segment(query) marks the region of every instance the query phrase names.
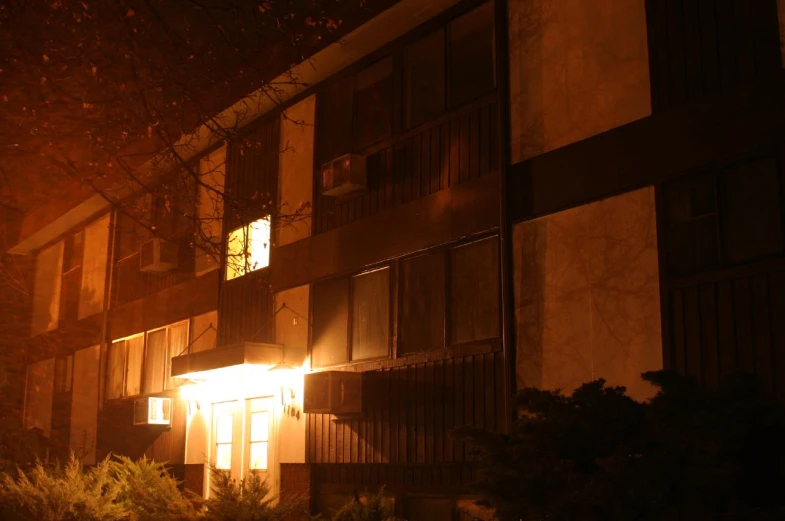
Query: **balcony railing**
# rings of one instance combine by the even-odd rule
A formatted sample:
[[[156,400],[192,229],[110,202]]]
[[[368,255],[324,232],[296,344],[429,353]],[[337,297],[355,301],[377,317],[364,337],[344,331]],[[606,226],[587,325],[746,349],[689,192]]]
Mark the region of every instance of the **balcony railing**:
[[[314,233],[322,233],[402,204],[422,198],[454,185],[486,175],[497,170],[497,105],[494,96],[489,96],[461,110],[375,146],[366,151],[368,190],[361,194],[335,198],[317,194],[314,212]]]

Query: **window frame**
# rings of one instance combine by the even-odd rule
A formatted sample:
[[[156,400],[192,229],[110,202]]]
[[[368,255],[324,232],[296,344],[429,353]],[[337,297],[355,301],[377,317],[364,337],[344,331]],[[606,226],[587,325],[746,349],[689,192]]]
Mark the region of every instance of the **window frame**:
[[[497,256],[497,284],[496,295],[498,314],[497,337],[477,339],[461,342],[453,342],[450,336],[452,321],[450,301],[451,297],[452,272],[451,254],[452,250],[487,240],[495,240],[497,255],[501,255],[498,232],[480,234],[426,250],[403,256],[397,259],[342,276],[327,278],[310,284],[312,293],[315,285],[332,281],[347,280],[349,289],[347,328],[346,361],[323,365],[315,365],[313,357],[313,335],[309,338],[308,359],[313,369],[322,370],[385,360],[401,359],[426,353],[443,352],[452,352],[463,347],[499,342],[502,334],[501,269]],[[439,348],[409,350],[404,353],[399,352],[402,297],[403,285],[401,281],[401,263],[412,258],[440,252],[444,266],[444,274],[442,298],[443,304],[443,347]],[[355,277],[383,269],[390,269],[390,304],[389,313],[390,327],[388,337],[388,354],[383,356],[353,360],[351,356],[352,317],[353,301],[351,280]],[[314,315],[314,299],[310,301],[310,315],[312,322]]]

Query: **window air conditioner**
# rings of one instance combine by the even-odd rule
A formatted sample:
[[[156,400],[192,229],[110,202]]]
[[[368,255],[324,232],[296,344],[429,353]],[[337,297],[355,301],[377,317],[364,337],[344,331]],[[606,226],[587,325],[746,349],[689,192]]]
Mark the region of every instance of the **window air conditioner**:
[[[178,267],[178,245],[174,243],[158,238],[153,238],[142,244],[140,252],[140,271],[145,272],[163,272],[170,271]]]
[[[349,414],[357,414],[362,412],[362,373],[346,371],[325,371],[316,373],[306,374],[304,378],[304,405],[303,409],[305,413],[316,413],[342,415]]]
[[[158,425],[169,426],[171,423],[172,399],[160,397],[148,397],[134,401],[133,422],[134,425]]]
[[[341,196],[363,191],[367,188],[366,179],[366,157],[354,154],[347,154],[325,164],[321,168],[321,194],[328,196]]]

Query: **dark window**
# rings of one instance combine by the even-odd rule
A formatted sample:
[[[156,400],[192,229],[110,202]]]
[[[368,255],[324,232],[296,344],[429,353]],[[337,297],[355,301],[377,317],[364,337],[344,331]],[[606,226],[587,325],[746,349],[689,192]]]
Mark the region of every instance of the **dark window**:
[[[73,269],[80,267],[82,263],[83,251],[84,231],[82,230],[67,237],[64,243],[63,268],[63,273],[67,273]]]
[[[745,165],[722,174],[723,196],[724,203],[722,215],[723,241],[723,257],[725,262],[734,262],[779,253],[783,250],[781,215],[780,189],[776,162],[773,158]]]
[[[450,341],[455,344],[494,338],[499,337],[499,288],[497,239],[493,237],[451,249]]]
[[[73,355],[69,355],[55,358],[54,383],[54,392],[59,393],[66,393],[71,391],[72,387],[73,361]]]
[[[355,90],[354,105],[355,113],[354,136],[358,149],[391,136],[392,129],[392,106],[393,98],[392,59],[388,57],[367,68],[358,74],[355,79]]]
[[[389,267],[352,277],[352,335],[351,339],[352,349],[351,360],[357,360],[389,356],[389,328],[390,316],[389,312],[390,292],[390,286]]]
[[[449,67],[450,103],[452,108],[471,101],[493,90],[495,85],[493,3],[489,2],[453,21],[449,26]]]
[[[445,346],[444,335],[445,300],[444,295],[445,284],[444,265],[444,253],[439,252],[411,258],[402,262],[400,270],[400,309],[398,337],[398,353],[403,354],[432,349],[440,349]]]
[[[716,200],[716,188],[713,175],[704,174],[680,180],[668,185],[665,190],[668,244],[668,267],[672,274],[681,274],[716,267],[719,263],[719,254]]]
[[[313,285],[313,313],[312,366],[320,367],[347,362],[347,358],[349,291],[349,279],[339,279]]]
[[[318,135],[316,146],[317,159],[320,165],[333,160],[351,151],[352,147],[354,77],[337,82],[319,94],[317,99],[318,123],[316,131]]]
[[[444,31],[440,30],[406,48],[404,55],[404,110],[405,124],[407,128],[414,127],[438,116],[444,111]]]
[[[156,393],[164,390],[165,373],[167,362],[167,333],[165,328],[148,333],[145,354],[145,363],[144,370],[145,372],[144,393]]]

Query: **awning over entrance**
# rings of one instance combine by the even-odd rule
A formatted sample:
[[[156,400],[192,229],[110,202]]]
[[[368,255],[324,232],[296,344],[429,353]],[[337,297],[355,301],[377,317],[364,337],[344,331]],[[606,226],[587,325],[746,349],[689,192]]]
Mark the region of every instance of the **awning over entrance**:
[[[263,369],[268,369],[273,366],[284,362],[284,349],[282,345],[262,343],[244,342],[243,343],[197,352],[172,358],[171,373],[172,377],[193,380],[204,380],[215,374],[238,369],[248,366],[257,366]]]

